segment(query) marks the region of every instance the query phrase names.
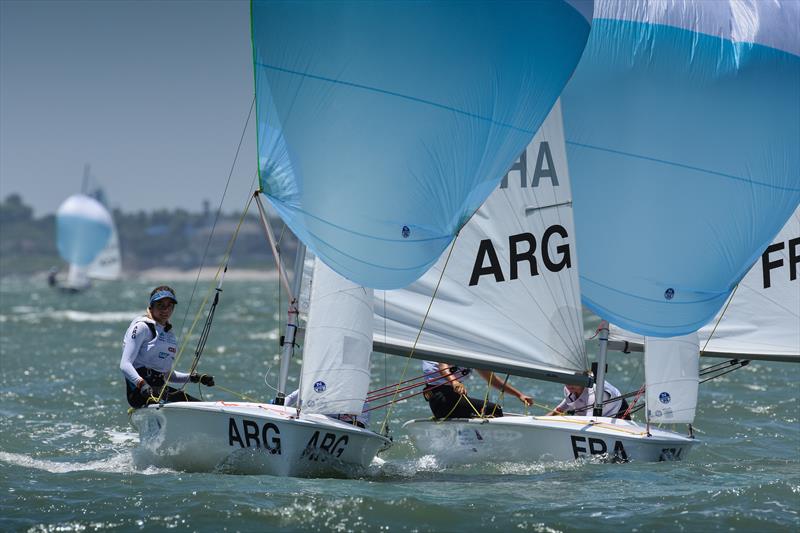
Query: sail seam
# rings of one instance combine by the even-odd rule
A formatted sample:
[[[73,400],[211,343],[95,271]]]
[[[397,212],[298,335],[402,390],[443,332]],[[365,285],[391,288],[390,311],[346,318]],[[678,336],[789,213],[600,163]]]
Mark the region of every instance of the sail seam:
[[[407,100],[454,112],[468,117],[473,118],[516,131],[532,135],[537,132],[496,120],[450,106],[434,102],[417,97],[379,88],[353,82],[349,82],[312,74],[306,73],[258,62],[257,65],[263,68],[307,78],[360,89],[377,93],[393,96]]]
[[[774,185],[739,176],[706,169],[694,166],[647,156],[635,154],[614,149],[591,145],[566,140],[566,144],[578,147],[621,155],[636,159],[654,162],[718,176],[723,177],[742,182],[752,185],[756,185],[771,189],[787,192],[800,192],[800,188],[784,186]]]

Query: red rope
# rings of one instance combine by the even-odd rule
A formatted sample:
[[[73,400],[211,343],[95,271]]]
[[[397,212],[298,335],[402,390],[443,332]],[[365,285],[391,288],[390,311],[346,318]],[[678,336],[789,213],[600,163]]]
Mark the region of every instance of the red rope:
[[[439,375],[436,377],[441,377],[443,370],[436,370],[431,372],[425,373],[419,376],[393,384],[380,388],[372,390],[367,393],[367,397],[368,396],[377,392],[395,387],[402,384],[418,380],[423,378],[427,378],[435,374]]]
[[[641,388],[639,390],[633,401],[631,403],[628,408],[623,415],[622,418],[625,419],[628,417],[633,408],[636,404],[645,390],[646,386],[646,385],[643,384]]]

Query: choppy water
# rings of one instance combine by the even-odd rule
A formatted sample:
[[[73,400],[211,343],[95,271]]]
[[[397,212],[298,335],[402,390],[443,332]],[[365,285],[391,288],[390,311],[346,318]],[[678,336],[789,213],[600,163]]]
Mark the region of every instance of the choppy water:
[[[430,414],[419,398],[397,405],[390,419],[396,444],[362,479],[306,479],[185,473],[137,465],[133,453],[138,437],[129,424],[119,363],[121,338],[131,318],[142,310],[149,287],[142,283],[107,283],[80,295],[61,295],[43,285],[3,281],[0,287],[0,531],[69,531],[163,529],[218,531],[710,531],[796,531],[800,525],[800,426],[798,422],[800,365],[760,362],[701,386],[697,428],[702,440],[685,462],[653,464],[542,463],[530,464],[495,463],[444,468],[432,457],[420,457],[400,428],[403,421]],[[200,369],[215,375],[219,384],[258,398],[272,397],[263,377],[276,360],[279,317],[277,287],[274,283],[228,282]],[[640,387],[644,372],[639,357],[611,354],[610,380],[624,391]],[[400,374],[405,359],[375,355],[373,378],[375,388]],[[560,386],[511,378],[513,383],[546,404],[557,402]],[[173,320],[180,326],[192,284],[175,285],[182,301]],[[205,399],[232,398],[220,390],[206,389]],[[274,384],[277,370],[273,367],[267,379]],[[372,420],[384,418],[380,410]]]

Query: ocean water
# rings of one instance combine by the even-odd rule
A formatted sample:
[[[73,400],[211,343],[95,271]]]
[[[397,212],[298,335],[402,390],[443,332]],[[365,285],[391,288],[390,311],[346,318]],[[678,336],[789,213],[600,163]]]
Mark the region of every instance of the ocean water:
[[[0,531],[186,530],[191,531],[654,531],[797,531],[800,526],[800,365],[754,362],[745,368],[701,386],[696,427],[700,442],[684,462],[651,464],[553,463],[493,463],[448,467],[418,453],[400,427],[405,420],[430,415],[425,402],[418,397],[396,405],[388,419],[396,444],[359,479],[305,479],[181,472],[139,464],[135,458],[138,435],[129,423],[122,376],[118,369],[122,336],[132,317],[143,310],[151,286],[142,282],[110,282],[79,295],[59,294],[42,283],[0,281]],[[215,376],[220,385],[266,401],[274,395],[267,385],[276,383],[278,344],[285,305],[274,282],[228,281],[200,369]],[[643,379],[642,357],[611,353],[608,378],[623,391],[638,389]],[[373,358],[373,387],[397,381],[406,359],[376,354]],[[202,282],[190,307],[191,283],[175,283],[181,303],[172,319],[180,331],[188,307],[187,327],[209,285]],[[511,382],[549,406],[558,402],[561,386],[511,377]],[[205,399],[234,399],[218,389],[204,389]],[[373,413],[374,426],[384,419],[384,410]],[[598,322],[591,316],[585,325],[590,333]],[[419,362],[411,361],[412,375],[419,375]],[[519,403],[511,399],[506,409],[517,410]],[[472,378],[472,391],[483,385]],[[590,343],[590,358],[597,347]]]

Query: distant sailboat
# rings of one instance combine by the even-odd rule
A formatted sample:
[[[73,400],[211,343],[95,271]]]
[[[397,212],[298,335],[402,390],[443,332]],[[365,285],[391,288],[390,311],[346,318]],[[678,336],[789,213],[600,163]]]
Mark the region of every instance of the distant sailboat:
[[[84,168],[83,192],[69,197],[61,204],[56,214],[57,248],[62,258],[70,264],[66,280],[57,285],[63,290],[70,292],[79,292],[90,287],[91,279],[106,280],[118,279],[121,271],[121,258],[117,231],[112,216],[101,202],[88,194],[89,166]],[[55,284],[56,280],[52,278],[51,283]]]
[[[390,440],[376,432],[324,416],[333,412],[360,415],[367,390],[372,332],[372,289],[408,286],[428,269],[489,194],[541,125],[577,63],[589,31],[591,1],[565,0],[533,3],[477,2],[452,3],[252,2],[251,13],[258,121],[260,190],[303,244],[298,249],[294,279],[281,275],[291,298],[276,404],[217,402],[177,403],[140,410],[134,415],[144,445],[162,459],[185,468],[212,469],[234,464],[237,471],[286,475],[348,474],[367,465]],[[283,407],[290,359],[294,350],[298,304],[306,246],[316,256],[298,406]]]

